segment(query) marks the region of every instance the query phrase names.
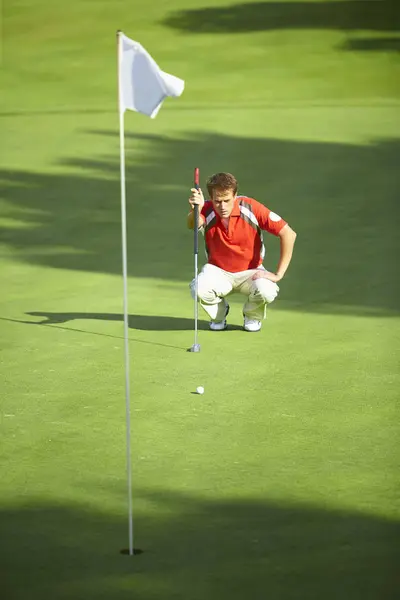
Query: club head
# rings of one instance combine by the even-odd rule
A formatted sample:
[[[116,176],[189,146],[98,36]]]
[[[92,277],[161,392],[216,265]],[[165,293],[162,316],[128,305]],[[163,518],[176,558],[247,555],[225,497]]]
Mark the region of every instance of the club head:
[[[187,350],[190,352],[200,352],[200,344],[194,344]]]

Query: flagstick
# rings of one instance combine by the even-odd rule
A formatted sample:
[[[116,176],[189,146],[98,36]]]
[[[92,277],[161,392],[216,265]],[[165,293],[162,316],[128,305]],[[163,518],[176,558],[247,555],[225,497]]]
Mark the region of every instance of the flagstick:
[[[128,509],[129,539],[129,555],[134,555],[133,542],[133,525],[132,502],[132,481],[131,458],[130,404],[130,388],[129,365],[129,349],[128,336],[129,332],[128,313],[127,258],[127,237],[126,214],[126,193],[125,170],[124,118],[124,112],[121,108],[120,97],[120,83],[119,76],[122,50],[120,34],[121,33],[117,32],[118,60],[118,85],[120,128],[120,152],[121,206],[122,246],[123,288],[124,331],[125,365],[125,384],[126,406],[126,461],[127,475]]]

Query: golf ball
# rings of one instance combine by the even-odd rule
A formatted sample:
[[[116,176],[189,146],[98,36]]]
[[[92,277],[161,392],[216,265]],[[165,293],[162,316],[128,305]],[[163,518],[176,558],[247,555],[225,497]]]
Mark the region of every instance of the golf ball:
[[[197,394],[201,394],[200,395],[204,394],[204,387],[200,386],[199,385],[196,389]]]

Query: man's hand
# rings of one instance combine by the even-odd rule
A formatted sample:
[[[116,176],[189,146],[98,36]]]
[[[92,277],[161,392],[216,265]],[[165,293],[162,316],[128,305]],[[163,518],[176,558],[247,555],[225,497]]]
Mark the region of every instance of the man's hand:
[[[189,203],[191,206],[192,211],[188,214],[187,221],[187,225],[189,229],[194,229],[194,219],[195,215],[194,211],[194,207],[197,206],[199,207],[199,230],[204,224],[205,220],[201,213],[203,207],[205,202],[203,194],[201,189],[191,188],[191,195],[189,199]]]
[[[194,211],[194,209],[195,204],[199,206],[199,212],[200,214],[205,202],[203,194],[201,189],[192,188],[191,191],[191,195],[189,199],[189,203]]]
[[[252,280],[256,280],[260,278],[263,278],[268,279],[276,283],[280,281],[282,278],[282,276],[278,274],[273,273],[263,269],[259,269],[252,277]]]

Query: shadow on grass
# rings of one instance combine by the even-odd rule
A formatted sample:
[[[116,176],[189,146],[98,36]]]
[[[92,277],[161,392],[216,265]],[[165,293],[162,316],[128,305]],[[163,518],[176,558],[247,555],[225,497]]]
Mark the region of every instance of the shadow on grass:
[[[164,316],[137,315],[133,314],[128,316],[129,328],[138,330],[157,331],[186,331],[194,328],[194,319]],[[91,320],[114,321],[123,322],[124,318],[123,314],[113,313],[101,313],[79,312],[62,313],[44,312],[33,311],[25,314],[40,317],[45,317],[44,321],[37,322],[36,324],[45,325],[61,324],[79,320]],[[200,329],[208,329],[208,322],[199,319],[198,325]]]
[[[0,317],[0,320],[28,325],[49,326],[53,328],[79,333],[117,339],[124,339],[124,337],[111,334],[72,327],[64,327],[60,324],[70,323],[79,320],[119,321],[122,323],[124,318],[122,314],[98,313],[62,313],[40,312],[29,312],[28,315],[45,317],[44,321],[35,322],[9,318]],[[129,315],[129,329],[152,331],[194,331],[194,319],[183,319],[171,317],[135,315]],[[133,341],[137,343],[188,351],[187,347],[180,346],[147,340],[133,338],[129,336],[129,341]],[[243,327],[235,324],[229,323],[227,329],[217,335],[225,334],[231,331],[243,331]],[[208,321],[198,320],[198,331],[209,331],[209,326]]]
[[[149,135],[126,135],[128,208],[128,268],[130,276],[190,283],[193,270],[192,235],[185,224],[194,161],[201,169],[202,183],[208,174],[221,170],[234,172],[240,183],[240,193],[255,197],[283,216],[298,233],[293,263],[280,288],[279,307],[298,311],[391,316],[398,313],[398,282],[394,276],[398,246],[397,228],[400,148],[399,140],[382,140],[366,145],[308,142],[239,137],[194,132],[178,138]],[[43,174],[26,171],[0,171],[5,208],[0,226],[1,241],[18,260],[60,269],[121,274],[118,135],[117,131],[94,131],[87,135],[110,137],[116,143],[114,156],[90,160],[66,158],[62,164],[74,173]],[[278,239],[266,234],[265,239],[267,250],[266,267],[275,271],[279,250]]]
[[[197,600],[279,599],[336,600],[340,598],[355,600],[387,600],[395,598],[399,526],[396,522],[346,511],[341,512],[292,504],[263,502],[243,499],[235,501],[213,501],[171,493],[152,493],[141,496],[142,509],[135,512],[136,546],[144,553],[135,557],[119,555],[127,543],[127,519],[99,511],[92,507],[45,503],[2,509],[0,513],[2,547],[3,589],[7,598],[41,600],[64,598],[166,600],[172,599]],[[148,511],[143,510],[143,502],[147,503]]]
[[[75,328],[77,327],[66,327],[56,324],[57,322],[46,321],[40,322],[27,321],[9,318],[0,317],[0,320],[4,321],[29,325],[36,325],[45,327],[47,326],[65,331],[80,333],[87,335],[92,335],[116,339],[125,340],[124,336],[120,335],[109,334],[101,332]],[[128,339],[131,343],[132,342],[149,345],[188,351],[187,347],[180,346],[147,340],[132,338],[130,335]]]
[[[189,10],[182,10],[172,13],[162,22],[166,26],[192,34],[207,33],[235,33],[253,31],[264,31],[288,29],[323,29],[351,31],[356,30],[387,31],[398,31],[400,27],[400,9],[398,0],[343,0],[341,1],[315,2],[267,2],[239,3],[226,6],[201,8]]]
[[[341,48],[345,50],[356,51],[365,51],[369,52],[373,51],[386,52],[400,52],[400,37],[391,37],[387,38],[381,38],[351,39],[346,42]]]

